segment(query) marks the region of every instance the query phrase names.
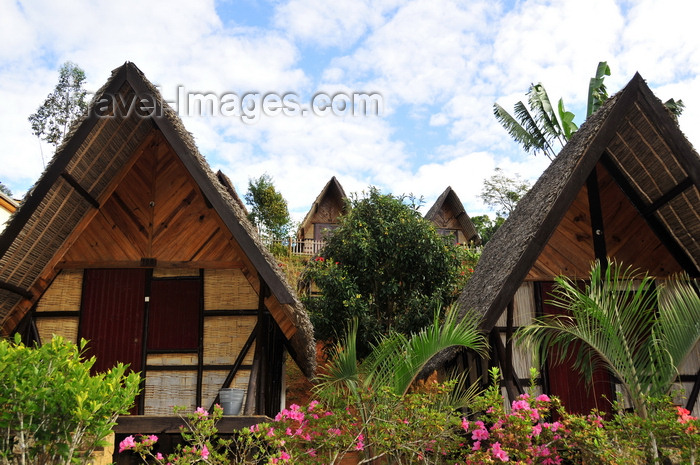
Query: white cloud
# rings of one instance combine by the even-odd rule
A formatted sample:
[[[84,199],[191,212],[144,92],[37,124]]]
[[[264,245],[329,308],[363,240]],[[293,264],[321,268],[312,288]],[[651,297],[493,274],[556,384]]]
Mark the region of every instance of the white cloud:
[[[564,2],[521,0],[508,12],[503,2],[487,0],[470,2],[417,0],[353,1],[291,0],[268,4],[273,26],[266,29],[245,23],[246,3],[138,1],[56,2],[0,2],[0,120],[3,142],[12,151],[0,153],[0,180],[21,193],[35,181],[42,169],[37,140],[31,134],[25,118],[39,106],[56,81],[56,69],[64,60],[73,60],[86,70],[91,90],[98,88],[123,61],[134,61],[170,100],[179,84],[194,92],[297,92],[304,100],[317,91],[379,91],[384,97],[384,116],[363,118],[269,117],[249,126],[234,118],[185,117],[183,121],[214,169],[223,168],[243,196],[249,178],[269,172],[297,216],[302,215],[330,177],[336,175],[349,193],[375,185],[394,193],[413,192],[432,200],[451,184],[471,213],[485,210],[478,197],[483,181],[498,166],[534,181],[548,160],[524,154],[492,117],[491,105],[497,100],[510,110],[516,100],[524,99],[529,83],[543,81],[552,99],[563,97],[568,108],[582,116],[588,82],[599,60],[609,60],[613,75],[606,80],[611,93],[621,88],[638,69],[661,98],[683,98],[687,108],[679,123],[691,140],[697,140],[700,123],[700,95],[697,91],[700,62],[700,39],[694,31],[692,2],[671,0]],[[216,11],[232,7],[225,20]]]

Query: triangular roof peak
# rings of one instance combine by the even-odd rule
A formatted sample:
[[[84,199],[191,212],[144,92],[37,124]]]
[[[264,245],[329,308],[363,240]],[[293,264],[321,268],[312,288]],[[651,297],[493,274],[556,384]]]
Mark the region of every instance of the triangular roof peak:
[[[154,146],[154,139],[164,140],[193,180],[208,206],[214,210],[235,242],[249,267],[249,274],[289,342],[296,359],[307,376],[315,369],[315,351],[311,324],[297,297],[278,268],[277,263],[262,244],[225,177],[215,175],[195,146],[193,138],[175,112],[163,99],[159,92],[133,63],[127,62],[113,71],[106,83],[96,94],[86,114],[74,124],[39,180],[27,194],[0,238],[0,319],[3,323],[3,331],[8,331],[38,298],[56,273],[55,266],[77,236],[78,230],[97,214],[124,177],[140,154]]]
[[[451,216],[446,221],[452,222],[456,221],[464,235],[465,241],[479,244],[481,240],[475,227],[465,210],[461,201],[451,186],[448,186],[436,200],[430,209],[426,213],[424,218],[435,223],[445,209],[450,210]]]
[[[319,207],[326,198],[328,196],[334,193],[338,200],[343,201],[347,198],[347,196],[342,186],[336,177],[332,176],[330,180],[326,183],[312,204],[309,210],[300,224],[299,231],[303,231],[308,228],[313,218]]]
[[[673,117],[637,72],[625,88],[612,97],[585,122],[550,165],[485,247],[474,274],[465,287],[459,299],[462,308],[475,310],[485,316],[484,327],[490,329],[507,306],[559,226],[576,198],[581,195],[596,167],[605,174],[633,207],[627,209],[643,219],[644,227],[653,232],[654,240],[661,244],[676,266],[697,277],[700,267],[700,157],[682,133]],[[603,227],[589,232],[590,240],[597,236],[605,239],[595,239],[597,250],[605,250],[605,240],[611,250],[611,241],[616,240],[625,247],[621,237],[612,238]],[[628,231],[620,236],[629,236],[629,243],[634,244],[636,231]]]

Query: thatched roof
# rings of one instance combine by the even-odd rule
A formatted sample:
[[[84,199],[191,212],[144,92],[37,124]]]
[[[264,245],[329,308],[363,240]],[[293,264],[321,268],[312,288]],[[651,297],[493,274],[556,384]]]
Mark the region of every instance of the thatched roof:
[[[462,310],[473,309],[484,316],[483,329],[490,330],[513,297],[569,207],[595,166],[601,162],[655,234],[684,270],[693,276],[698,276],[700,267],[700,158],[684,136],[670,113],[652,93],[638,73],[624,89],[610,99],[591,117],[586,121],[550,165],[485,247],[474,273],[458,299]]]
[[[466,238],[467,242],[472,242],[479,244],[481,240],[475,227],[465,210],[461,201],[450,185],[449,185],[445,190],[436,200],[432,206],[424,216],[425,220],[433,221],[440,213],[444,205],[448,205],[452,211],[460,226],[463,233]]]
[[[184,127],[181,120],[156,89],[133,63],[128,62],[113,71],[112,76],[96,94],[87,114],[74,124],[40,179],[28,193],[0,238],[0,318],[5,334],[10,331],[37,300],[55,274],[54,267],[67,247],[66,241],[86,217],[98,210],[127,168],[134,152],[147,149],[144,142],[154,129],[159,130],[199,188],[202,194],[221,219],[271,294],[266,302],[288,340],[290,351],[304,373],[308,376],[315,370],[315,346],[312,326],[305,310],[280,270],[277,262],[261,243],[253,227],[247,220],[239,198],[228,190],[225,181],[218,179],[196,147],[192,136]],[[133,95],[153,97],[155,109],[144,116],[135,111],[115,117],[100,117],[99,112],[104,110],[104,98],[116,96],[129,103]]]
[[[333,176],[326,184],[318,195],[300,224],[298,230],[303,231],[307,228],[315,213],[317,212],[320,205],[327,195],[334,193],[341,199],[346,199],[347,197],[343,188],[335,176]]]

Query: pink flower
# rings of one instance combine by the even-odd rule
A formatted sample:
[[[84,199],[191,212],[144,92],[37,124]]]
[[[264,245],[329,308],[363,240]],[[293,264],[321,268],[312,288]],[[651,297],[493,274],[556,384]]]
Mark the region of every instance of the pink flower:
[[[198,407],[195,411],[195,412],[200,418],[203,417],[208,417],[209,413],[207,410],[201,407]]]
[[[503,462],[509,461],[509,457],[506,451],[502,450],[499,442],[496,442],[492,444],[491,452],[494,457],[497,458]]]
[[[518,401],[513,401],[512,406],[512,410],[516,411],[519,410],[524,409],[526,410],[530,408],[529,403],[525,400],[516,400]]]
[[[275,435],[273,426],[268,429],[267,436],[269,437],[273,437]]]
[[[284,461],[286,461],[290,459],[291,457],[287,452],[283,451],[280,454],[280,459]]]
[[[206,460],[208,458],[209,454],[208,448],[204,445],[202,450],[201,453],[202,458]]]
[[[364,446],[363,439],[364,441],[364,436],[363,434],[359,434],[357,438],[357,443],[355,447],[355,450],[361,451],[364,450]]]
[[[537,401],[544,402],[549,402],[552,400],[545,394],[540,394],[536,399]]]
[[[537,424],[533,426],[532,431],[532,436],[535,437],[539,436],[540,435],[542,430],[542,426],[539,424]]]
[[[480,441],[476,441],[473,446],[472,449],[473,451],[477,451],[481,449],[480,448],[481,442]]]
[[[317,453],[315,449],[308,449],[307,452],[308,455],[312,457],[316,457],[317,455]]]
[[[123,452],[125,450],[129,450],[135,447],[136,443],[134,439],[134,436],[130,435],[120,442],[119,447],[119,453]]]
[[[488,439],[489,435],[488,431],[482,421],[476,421],[475,424],[476,425],[478,429],[475,429],[472,434],[472,438],[473,440],[477,440],[479,441]]]
[[[312,411],[319,403],[318,401],[314,400],[313,400],[309,403],[308,410],[308,411]]]
[[[162,461],[164,459],[163,455],[159,452],[155,455],[156,460]]]
[[[462,418],[462,422],[461,424],[463,429],[467,432],[469,431],[469,423],[466,418]]]

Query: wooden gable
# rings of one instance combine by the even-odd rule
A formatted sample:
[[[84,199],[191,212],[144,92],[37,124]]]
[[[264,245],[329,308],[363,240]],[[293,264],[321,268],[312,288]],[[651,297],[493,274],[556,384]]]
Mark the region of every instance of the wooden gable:
[[[207,268],[223,268],[240,267],[244,265],[238,246],[214,209],[209,205],[194,181],[162,135],[157,131],[152,137],[147,149],[134,154],[135,160],[100,210],[83,228],[82,232],[65,254],[61,266],[69,268],[86,268],[109,265],[113,267],[135,267],[150,262],[153,266]]]
[[[619,262],[647,271],[654,276],[663,277],[683,270],[666,246],[649,226],[639,211],[625,194],[601,162],[596,166],[597,190],[596,203],[600,211],[601,227],[594,228],[591,219],[593,215],[589,198],[589,184],[584,184],[547,242],[527,275],[526,281],[552,281],[555,276],[561,275],[576,278],[584,278],[589,275],[591,264],[596,258],[594,247],[594,235],[603,241],[605,254]]]

